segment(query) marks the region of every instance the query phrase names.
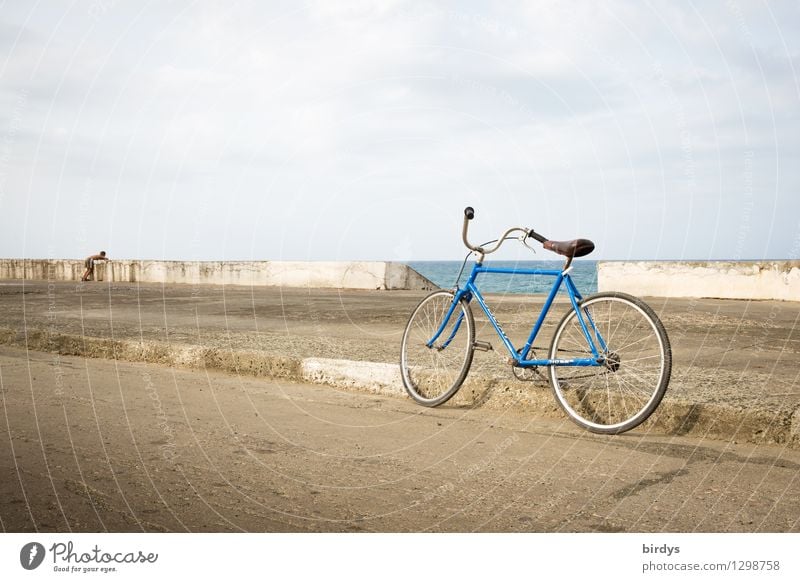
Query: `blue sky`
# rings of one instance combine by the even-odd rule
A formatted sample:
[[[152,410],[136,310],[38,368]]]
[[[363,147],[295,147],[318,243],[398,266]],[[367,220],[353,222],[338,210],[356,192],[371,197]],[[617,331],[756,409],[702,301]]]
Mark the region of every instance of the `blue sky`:
[[[475,206],[474,239],[488,240],[508,225],[531,226],[551,238],[591,237],[598,247],[594,257],[609,259],[719,259],[800,258],[800,6],[795,2],[569,2],[139,2],[96,0],[89,2],[3,2],[0,19],[0,257],[82,257],[102,249],[119,258],[187,259],[388,260],[460,259],[460,228],[463,206]],[[511,250],[502,258],[525,257]]]

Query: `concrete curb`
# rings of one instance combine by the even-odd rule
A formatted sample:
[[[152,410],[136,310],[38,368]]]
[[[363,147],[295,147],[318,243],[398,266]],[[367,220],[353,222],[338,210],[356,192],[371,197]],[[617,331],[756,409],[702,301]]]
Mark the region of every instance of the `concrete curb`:
[[[308,382],[344,389],[405,398],[405,394],[397,364],[318,358],[299,358],[272,355],[257,351],[231,350],[165,342],[118,340],[46,332],[39,330],[19,331],[0,327],[0,345],[80,357],[112,359],[198,369],[209,369],[252,376]],[[800,449],[800,409],[779,411],[753,408],[738,408],[714,404],[694,403],[670,398],[669,394],[650,419],[637,430],[650,430],[671,435],[682,435],[760,444],[778,444]],[[564,412],[557,405],[549,387],[516,381],[511,378],[498,378],[471,374],[451,402],[455,406],[524,410],[544,417],[566,419]]]

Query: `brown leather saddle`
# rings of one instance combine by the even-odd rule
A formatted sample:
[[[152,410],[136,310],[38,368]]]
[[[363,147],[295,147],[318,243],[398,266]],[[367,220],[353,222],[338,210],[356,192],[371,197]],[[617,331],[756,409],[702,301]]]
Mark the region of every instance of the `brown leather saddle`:
[[[594,243],[587,239],[577,239],[569,241],[554,241],[548,240],[543,243],[544,248],[571,259],[575,257],[581,257],[590,254],[595,248]]]

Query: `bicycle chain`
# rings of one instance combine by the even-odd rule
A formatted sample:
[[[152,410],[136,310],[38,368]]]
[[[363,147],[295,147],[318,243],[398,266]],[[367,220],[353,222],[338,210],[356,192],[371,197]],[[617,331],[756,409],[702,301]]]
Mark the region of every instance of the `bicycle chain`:
[[[539,367],[521,368],[518,366],[512,364],[512,374],[517,380],[534,382],[538,379],[546,380],[546,378],[539,369]],[[607,368],[598,373],[573,376],[565,380],[571,380],[595,377],[608,373]],[[580,350],[571,350],[558,348],[558,353],[566,353],[585,354],[585,352]],[[533,371],[533,375],[527,378],[522,375],[517,375],[527,370]],[[535,348],[531,347],[531,351],[536,358]]]

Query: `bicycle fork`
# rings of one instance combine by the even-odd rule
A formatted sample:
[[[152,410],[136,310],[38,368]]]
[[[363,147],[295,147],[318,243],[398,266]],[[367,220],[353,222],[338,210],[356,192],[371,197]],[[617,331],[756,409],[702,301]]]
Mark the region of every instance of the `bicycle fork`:
[[[441,351],[447,348],[457,334],[464,319],[463,312],[458,317],[448,338],[439,346],[434,349]],[[476,350],[486,352],[494,350],[492,346],[489,342],[474,339],[472,347]],[[434,344],[436,340],[441,334],[449,321],[449,317],[446,318],[441,327],[430,341],[426,345],[430,348],[434,348]]]
[[[456,308],[462,298],[456,293],[452,302],[438,329],[431,339],[426,344],[427,347],[441,351],[448,347],[458,332],[464,319],[464,312],[460,313],[447,339],[439,346],[435,346],[435,343],[442,334],[450,321]]]

